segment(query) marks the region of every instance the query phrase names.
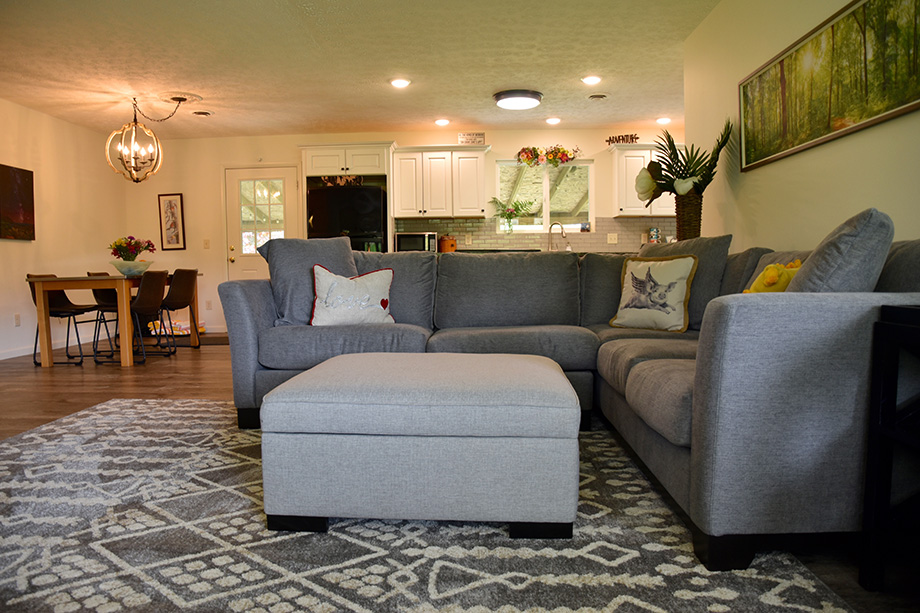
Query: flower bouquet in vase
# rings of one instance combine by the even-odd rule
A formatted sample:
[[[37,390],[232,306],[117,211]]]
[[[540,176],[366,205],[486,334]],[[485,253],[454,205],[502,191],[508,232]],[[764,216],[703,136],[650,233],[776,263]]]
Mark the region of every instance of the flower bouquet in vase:
[[[513,233],[513,220],[531,214],[532,202],[515,201],[512,203],[504,203],[494,196],[489,202],[494,206],[496,211],[495,216],[501,219],[502,225],[506,233]]]
[[[148,251],[152,253],[156,251],[152,241],[139,239],[132,236],[127,236],[115,240],[109,247],[113,256],[117,259],[110,262],[121,274],[127,277],[141,276],[153,262],[136,259],[142,253]]]
[[[665,130],[661,138],[656,141],[657,159],[650,162],[647,167],[640,170],[635,181],[635,186],[639,199],[646,201],[646,206],[666,192],[675,194],[677,233],[677,241],[700,236],[701,224],[702,193],[713,180],[720,154],[729,141],[732,129],[731,121],[727,120],[710,154],[692,145],[688,148],[678,149],[672,136]]]

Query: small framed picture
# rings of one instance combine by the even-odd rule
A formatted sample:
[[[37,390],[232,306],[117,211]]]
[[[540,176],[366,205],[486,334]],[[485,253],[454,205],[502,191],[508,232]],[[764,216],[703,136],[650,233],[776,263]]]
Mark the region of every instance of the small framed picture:
[[[184,224],[184,214],[182,198],[182,194],[162,194],[158,195],[161,243],[160,247],[162,251],[171,250],[186,250],[186,238]]]

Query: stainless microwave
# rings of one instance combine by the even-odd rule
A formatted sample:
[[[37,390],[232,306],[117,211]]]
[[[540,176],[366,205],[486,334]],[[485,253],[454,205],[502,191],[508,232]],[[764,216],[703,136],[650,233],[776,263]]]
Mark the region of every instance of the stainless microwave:
[[[436,232],[402,232],[395,234],[395,251],[424,251],[437,252],[438,248],[438,237]]]

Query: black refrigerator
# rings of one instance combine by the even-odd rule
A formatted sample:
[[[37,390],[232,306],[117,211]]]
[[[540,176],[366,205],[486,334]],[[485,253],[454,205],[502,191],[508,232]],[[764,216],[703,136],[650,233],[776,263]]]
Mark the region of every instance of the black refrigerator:
[[[345,236],[350,238],[353,250],[362,251],[387,251],[386,222],[386,193],[383,188],[376,186],[326,186],[314,188],[309,188],[307,194],[307,238],[323,238]]]

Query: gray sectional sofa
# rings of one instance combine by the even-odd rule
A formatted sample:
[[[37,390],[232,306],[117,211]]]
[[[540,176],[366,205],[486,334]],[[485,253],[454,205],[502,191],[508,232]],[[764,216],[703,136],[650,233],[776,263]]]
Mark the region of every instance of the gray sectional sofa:
[[[711,569],[744,568],[769,535],[860,530],[872,329],[882,304],[920,304],[920,240],[891,244],[893,229],[889,217],[871,208],[842,224],[811,252],[776,252],[758,247],[729,255],[730,236],[694,239],[670,245],[645,245],[639,257],[695,254],[699,263],[690,288],[689,329],[681,333],[609,326],[619,304],[625,254],[521,253],[472,254],[346,253],[348,240],[272,241],[263,247],[273,280],[228,282],[219,287],[230,336],[235,401],[241,427],[257,427],[261,397],[281,382],[339,353],[378,351],[538,354],[558,361],[578,394],[584,411],[599,410],[680,509],[693,532],[695,553]],[[309,271],[316,262],[341,275],[354,275],[388,267],[394,270],[389,306],[396,323],[316,328],[288,317],[294,305],[302,311],[313,292]],[[798,258],[805,262],[786,293],[741,294],[766,265]],[[920,367],[915,372],[906,380],[920,392]]]

